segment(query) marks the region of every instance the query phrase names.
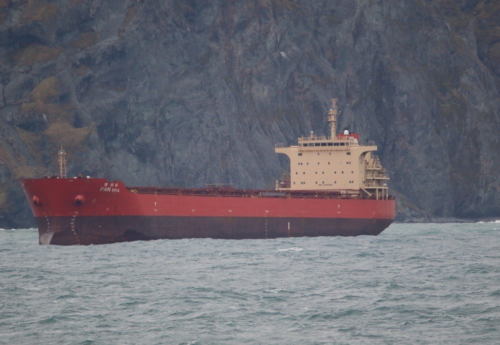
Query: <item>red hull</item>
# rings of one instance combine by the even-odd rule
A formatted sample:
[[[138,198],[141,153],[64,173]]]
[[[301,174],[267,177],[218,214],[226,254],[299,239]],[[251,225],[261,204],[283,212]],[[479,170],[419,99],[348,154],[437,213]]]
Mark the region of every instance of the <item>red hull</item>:
[[[40,243],[65,245],[80,244],[101,244],[136,240],[194,238],[208,238],[234,239],[314,236],[338,236],[377,235],[393,222],[395,211],[395,200],[350,199],[331,193],[320,193],[307,196],[292,193],[282,194],[269,191],[238,191],[217,195],[185,195],[189,190],[179,190],[174,194],[163,194],[152,191],[148,194],[132,193],[120,182],[109,182],[104,179],[34,179],[21,181],[38,224]]]

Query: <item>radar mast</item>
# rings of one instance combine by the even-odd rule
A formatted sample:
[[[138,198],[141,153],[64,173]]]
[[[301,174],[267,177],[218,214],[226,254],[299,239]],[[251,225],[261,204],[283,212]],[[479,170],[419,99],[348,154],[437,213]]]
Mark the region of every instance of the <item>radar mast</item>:
[[[67,178],[67,169],[66,156],[66,152],[63,148],[62,145],[58,153],[59,169],[59,177],[62,178]]]
[[[330,110],[329,109],[328,120],[329,124],[330,122],[331,138],[332,140],[336,138],[337,124],[337,117],[339,113],[337,104],[338,100],[338,99],[334,98],[336,99],[332,99],[332,106]]]

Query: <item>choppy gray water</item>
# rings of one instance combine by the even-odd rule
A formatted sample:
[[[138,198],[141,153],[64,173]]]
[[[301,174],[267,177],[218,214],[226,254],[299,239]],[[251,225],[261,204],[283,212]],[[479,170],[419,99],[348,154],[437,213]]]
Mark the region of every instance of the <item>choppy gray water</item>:
[[[36,230],[0,231],[0,344],[340,344],[500,344],[500,223],[477,224],[394,224],[378,237],[333,238],[303,238],[268,240],[165,240],[82,247],[39,246]]]

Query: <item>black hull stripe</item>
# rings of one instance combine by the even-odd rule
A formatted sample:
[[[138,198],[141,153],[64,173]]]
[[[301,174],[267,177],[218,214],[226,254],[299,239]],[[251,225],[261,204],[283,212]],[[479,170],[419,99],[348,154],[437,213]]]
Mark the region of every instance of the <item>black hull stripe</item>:
[[[37,218],[40,238],[40,243],[60,245],[88,244],[102,244],[141,240],[196,238],[233,239],[259,239],[285,237],[298,237],[378,235],[392,223],[392,219],[294,218],[265,218],[205,217],[176,217],[120,216],[98,217],[78,216],[74,217],[44,217]]]

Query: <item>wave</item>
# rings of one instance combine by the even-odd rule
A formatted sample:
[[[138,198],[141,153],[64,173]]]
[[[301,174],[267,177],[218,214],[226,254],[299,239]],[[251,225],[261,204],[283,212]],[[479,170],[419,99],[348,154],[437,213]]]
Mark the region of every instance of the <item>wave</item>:
[[[11,232],[23,230],[35,231],[39,231],[38,230],[37,228],[14,228],[10,229],[0,228],[0,231],[7,231]]]
[[[297,247],[291,247],[293,248],[279,249],[276,251],[281,252],[285,252],[294,251],[299,252],[303,250],[303,248]]]

